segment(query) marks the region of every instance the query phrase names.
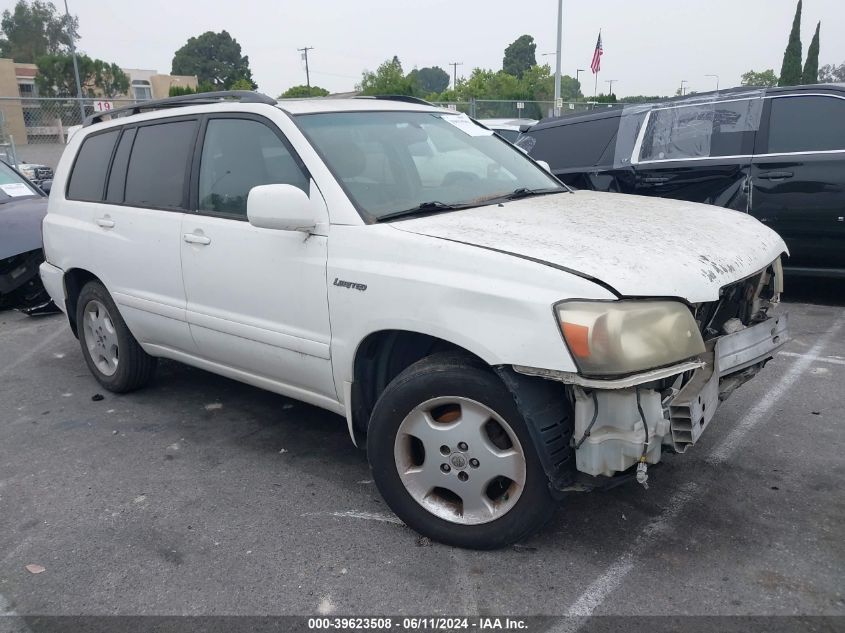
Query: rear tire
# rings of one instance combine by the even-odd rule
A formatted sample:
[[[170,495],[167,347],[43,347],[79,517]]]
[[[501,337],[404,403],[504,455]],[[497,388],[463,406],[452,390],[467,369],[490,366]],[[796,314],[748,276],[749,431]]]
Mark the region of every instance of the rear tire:
[[[556,506],[548,487],[548,480],[535,450],[526,424],[506,386],[485,366],[468,355],[445,351],[420,360],[403,371],[389,384],[376,403],[368,430],[367,449],[374,481],[389,506],[407,525],[423,535],[448,545],[476,549],[500,548],[521,540],[537,530],[550,518]]]
[[[99,281],[89,281],[82,289],[77,300],[76,321],[82,352],[90,371],[104,388],[114,393],[123,393],[135,390],[148,384],[155,372],[157,359],[145,353],[129,330],[107,290]]]

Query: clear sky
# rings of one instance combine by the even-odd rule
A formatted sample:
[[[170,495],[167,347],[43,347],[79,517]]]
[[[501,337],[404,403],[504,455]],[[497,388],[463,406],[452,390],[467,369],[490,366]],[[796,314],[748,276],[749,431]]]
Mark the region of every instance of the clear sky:
[[[146,68],[169,74],[173,54],[191,35],[226,29],[238,40],[249,60],[258,89],[275,97],[288,86],[305,83],[305,71],[297,48],[311,46],[312,83],[334,91],[351,91],[365,69],[375,69],[383,60],[398,54],[406,71],[416,67],[438,65],[451,73],[450,62],[462,62],[458,74],[468,74],[473,67],[500,69],[505,46],[524,33],[534,36],[538,44],[537,59],[554,67],[554,56],[540,56],[555,50],[557,0],[309,0],[143,0],[68,0],[71,12],[80,18],[81,51],[128,68]],[[598,91],[606,91],[605,79],[615,79],[614,92],[621,96],[633,94],[672,95],[684,78],[691,90],[703,91],[715,88],[715,80],[704,75],[719,74],[722,88],[737,85],[745,70],[773,68],[778,74],[796,4],[795,0],[564,0],[563,74],[574,75],[577,68],[589,69],[581,75],[585,95],[594,91],[589,66],[598,31],[602,29],[604,51]],[[804,55],[818,19],[822,21],[820,64],[845,62],[845,0],[804,0],[802,28]],[[13,0],[1,0],[0,8],[13,5]]]

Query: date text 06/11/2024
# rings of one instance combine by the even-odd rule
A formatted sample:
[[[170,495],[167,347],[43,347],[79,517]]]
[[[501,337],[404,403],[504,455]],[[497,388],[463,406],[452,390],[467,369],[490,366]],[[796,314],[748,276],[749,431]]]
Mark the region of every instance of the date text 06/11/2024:
[[[381,630],[414,631],[430,630],[439,631],[492,630],[524,630],[528,629],[528,624],[524,619],[507,617],[479,617],[475,618],[459,617],[404,617],[400,620],[387,617],[368,618],[362,617],[312,617],[308,619],[308,628],[312,630],[364,630],[377,631]]]

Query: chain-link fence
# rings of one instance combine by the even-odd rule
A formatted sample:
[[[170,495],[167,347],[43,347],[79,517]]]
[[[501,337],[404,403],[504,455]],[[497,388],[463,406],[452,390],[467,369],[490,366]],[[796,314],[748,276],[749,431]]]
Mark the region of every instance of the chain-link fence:
[[[18,166],[26,163],[46,165],[54,169],[63,151],[68,138],[74,127],[82,124],[85,117],[102,110],[108,110],[135,103],[132,99],[27,98],[0,97],[0,159]]]
[[[555,115],[554,101],[534,101],[473,99],[469,101],[457,102],[438,102],[434,104],[462,112],[479,119],[499,118],[518,119],[541,119]],[[618,104],[611,104],[583,101],[562,102],[559,114],[563,115],[589,111],[599,108],[613,107]]]
[[[83,123],[85,117],[100,111],[114,109],[138,102],[128,99],[25,98],[0,97],[0,159],[15,165],[27,164],[44,165],[55,169],[69,136],[75,128]],[[442,102],[435,104],[463,112],[475,118],[540,119],[554,115],[554,101],[531,101],[475,99],[463,102]],[[559,114],[575,113],[609,106],[605,104],[583,101],[563,103]]]

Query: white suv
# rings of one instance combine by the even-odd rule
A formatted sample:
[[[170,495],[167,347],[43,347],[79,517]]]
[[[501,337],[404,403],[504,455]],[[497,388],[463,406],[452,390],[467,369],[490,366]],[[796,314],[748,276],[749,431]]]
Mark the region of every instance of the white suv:
[[[366,447],[375,482],[391,508],[405,523],[433,539],[465,547],[492,548],[514,542],[538,528],[565,494],[647,478],[647,465],[659,462],[662,451],[682,452],[697,440],[723,398],[758,371],[787,340],[786,319],[771,312],[781,293],[780,257],[786,248],[779,236],[745,213],[663,199],[570,191],[528,156],[464,115],[411,100],[362,98],[276,101],[255,93],[236,92],[176,98],[97,115],[72,137],[58,167],[44,225],[43,281],[57,305],[64,308],[90,370],[105,388],[121,393],[147,385],[160,356],[176,360],[319,406],[345,417],[354,443]]]

